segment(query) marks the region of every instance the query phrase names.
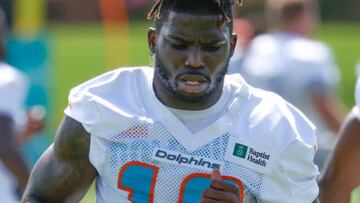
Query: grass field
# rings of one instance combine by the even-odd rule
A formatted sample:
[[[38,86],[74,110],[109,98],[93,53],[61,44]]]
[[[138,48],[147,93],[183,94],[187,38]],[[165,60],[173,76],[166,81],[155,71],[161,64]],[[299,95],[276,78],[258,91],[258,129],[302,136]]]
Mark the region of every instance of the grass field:
[[[56,126],[63,114],[63,110],[67,104],[67,96],[71,87],[94,76],[113,68],[106,65],[106,45],[105,35],[100,25],[51,25],[50,30],[52,63],[54,72],[54,89],[52,93],[52,98],[55,115],[52,123]],[[323,23],[316,36],[327,43],[333,48],[337,62],[341,70],[342,78],[339,89],[339,94],[349,109],[354,103],[354,95],[355,73],[354,68],[356,63],[360,58],[360,24],[347,24],[332,22],[334,23]],[[147,48],[147,24],[135,23],[131,25],[129,37],[125,40],[130,40],[129,46],[121,47],[119,54],[129,53],[130,58],[126,61],[119,61],[119,64],[138,65],[147,65],[150,63],[149,56],[149,52]],[[95,202],[95,197],[93,187],[82,202],[87,203]],[[354,193],[352,203],[360,203],[360,191]]]
[[[105,35],[101,25],[92,25],[55,25],[51,26],[50,31],[52,57],[54,70],[54,84],[55,89],[53,93],[54,100],[54,107],[56,107],[56,120],[59,120],[67,101],[66,97],[70,88],[79,83],[96,75],[116,67],[107,67],[106,62],[106,45]],[[342,75],[339,90],[339,94],[348,107],[354,104],[354,96],[355,73],[354,68],[357,61],[360,60],[360,24],[327,23],[323,23],[316,36],[328,44],[333,50]],[[130,33],[128,38],[130,46],[125,46],[120,48],[121,52],[118,54],[129,53],[130,57],[127,61],[119,61],[119,64],[132,66],[137,65],[146,65],[150,64],[149,52],[147,46],[147,32],[148,24],[135,23],[130,26]]]
[[[342,78],[341,79],[339,90],[339,94],[348,107],[352,106],[354,103],[354,86],[356,78],[355,77],[355,71],[354,69],[357,62],[360,62],[360,23],[350,23],[346,24],[338,23],[324,23],[320,28],[316,38],[318,38],[325,42],[333,49],[335,57],[340,69]]]

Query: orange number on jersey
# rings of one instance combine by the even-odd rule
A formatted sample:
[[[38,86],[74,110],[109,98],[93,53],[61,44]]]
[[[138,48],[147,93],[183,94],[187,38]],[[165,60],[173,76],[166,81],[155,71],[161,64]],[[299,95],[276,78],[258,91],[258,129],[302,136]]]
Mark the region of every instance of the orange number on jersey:
[[[154,191],[156,180],[158,174],[159,168],[153,165],[152,165],[137,161],[132,161],[125,164],[121,169],[118,175],[118,188],[121,190],[128,191],[129,193],[128,198],[129,200],[137,203],[144,202],[148,203],[152,203],[154,198]]]
[[[156,166],[137,161],[132,161],[125,164],[121,169],[118,175],[118,189],[129,192],[128,199],[131,201],[138,203],[153,203],[154,197],[154,192],[157,176],[160,169]],[[211,178],[211,174],[203,173],[194,173],[187,176],[182,182],[180,188],[179,198],[178,202],[181,203],[195,202],[199,202],[203,192],[209,185],[212,180]],[[229,183],[238,185],[240,192],[240,200],[243,201],[244,197],[244,187],[242,183],[239,179],[229,176],[221,176],[223,180]]]

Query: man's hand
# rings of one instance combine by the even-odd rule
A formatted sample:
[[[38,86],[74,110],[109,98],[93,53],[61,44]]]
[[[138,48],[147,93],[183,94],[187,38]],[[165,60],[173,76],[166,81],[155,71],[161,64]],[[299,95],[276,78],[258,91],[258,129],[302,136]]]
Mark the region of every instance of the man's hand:
[[[239,188],[235,185],[227,183],[226,182],[222,180],[221,175],[219,169],[214,169],[212,173],[212,183],[211,181],[210,187],[205,190],[201,199],[201,203],[221,202],[232,203],[239,203],[241,202],[240,197],[240,192]]]
[[[46,115],[46,111],[44,107],[40,106],[36,106],[32,108],[28,111],[27,118],[26,126],[23,132],[22,132],[17,135],[17,139],[20,144],[22,144],[24,143],[31,138],[36,134],[40,132],[44,127],[44,120]]]

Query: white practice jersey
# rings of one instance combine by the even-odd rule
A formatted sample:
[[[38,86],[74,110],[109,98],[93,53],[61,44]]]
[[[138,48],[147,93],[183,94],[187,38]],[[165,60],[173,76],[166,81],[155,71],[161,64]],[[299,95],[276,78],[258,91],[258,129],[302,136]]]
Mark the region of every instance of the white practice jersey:
[[[261,35],[255,38],[248,51],[243,63],[243,66],[240,72],[246,80],[250,84],[256,87],[275,92],[301,110],[316,126],[320,134],[330,131],[319,115],[318,112],[311,103],[310,96],[318,93],[334,95],[339,78],[339,72],[331,51],[325,44],[298,35],[279,32],[273,32],[273,33]]]
[[[244,202],[303,203],[310,203],[319,195],[316,180],[319,171],[312,161],[314,156],[316,141],[314,134],[314,126],[297,110],[275,94],[252,88],[237,74],[226,76],[224,90],[227,94],[226,111],[216,120],[200,129],[192,131],[167,107],[160,102],[155,95],[152,88],[153,69],[146,67],[140,68],[123,68],[109,72],[78,86],[71,91],[69,98],[70,103],[64,113],[80,122],[91,135],[89,158],[98,172],[97,183],[97,202],[102,202],[173,203],[178,202],[189,203],[200,202],[201,193],[210,185],[212,168],[220,168],[223,180],[238,185],[241,191],[240,197]]]
[[[28,82],[26,77],[21,73],[14,68],[5,63],[0,62],[0,115],[10,116],[14,121],[16,125],[16,130],[22,127],[24,123],[24,105],[25,99],[27,95]],[[2,164],[0,159],[0,192],[1,202],[10,203],[14,203],[19,201],[15,195],[16,185],[15,179],[8,169]]]
[[[24,105],[27,94],[28,88],[28,81],[25,75],[14,68],[5,63],[0,62],[0,114],[5,114],[13,118],[15,122],[19,125],[21,125],[24,118]]]
[[[360,75],[359,78],[357,82],[355,93],[356,101],[356,109],[358,118],[360,119]]]

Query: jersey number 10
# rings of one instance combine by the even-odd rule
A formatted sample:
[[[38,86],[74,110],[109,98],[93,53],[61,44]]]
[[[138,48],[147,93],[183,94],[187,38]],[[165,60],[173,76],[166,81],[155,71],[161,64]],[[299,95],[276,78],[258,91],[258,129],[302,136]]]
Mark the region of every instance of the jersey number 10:
[[[157,176],[160,169],[156,166],[137,161],[132,161],[125,164],[121,169],[118,176],[118,188],[125,191],[129,192],[128,199],[133,202],[140,203],[153,203],[154,197],[154,192]],[[205,173],[192,173],[184,178],[181,184],[179,194],[179,198],[178,203],[187,203],[200,202],[201,196],[205,189],[209,187],[211,180],[211,174]],[[244,197],[244,187],[242,183],[239,179],[229,176],[222,176],[222,179],[227,182],[238,186],[240,190],[240,200],[243,201]]]

